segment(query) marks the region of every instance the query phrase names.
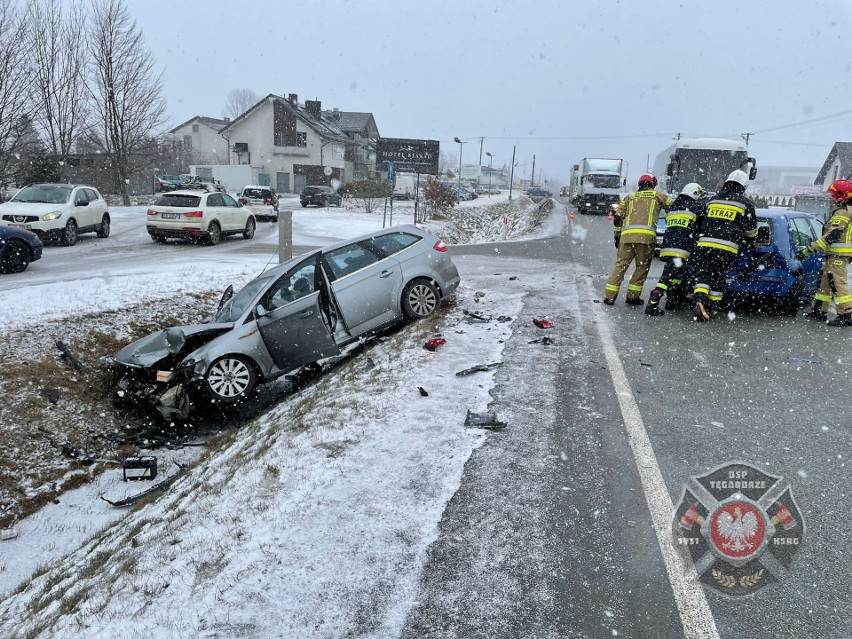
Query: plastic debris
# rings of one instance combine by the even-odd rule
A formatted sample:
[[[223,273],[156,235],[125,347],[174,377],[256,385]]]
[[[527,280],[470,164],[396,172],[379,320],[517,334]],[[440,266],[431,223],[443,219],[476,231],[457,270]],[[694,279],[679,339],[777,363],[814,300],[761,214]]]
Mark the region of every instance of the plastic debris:
[[[478,428],[494,430],[505,428],[508,423],[498,420],[496,414],[492,412],[480,413],[473,413],[468,409],[465,422],[465,427],[472,428]]]
[[[455,376],[466,376],[478,372],[483,372],[488,371],[494,368],[502,365],[502,362],[493,362],[495,363],[482,364],[457,372]]]
[[[75,370],[82,372],[85,368],[83,364],[73,355],[68,347],[62,342],[57,340],[56,343],[57,348],[61,351],[62,359],[71,365]]]
[[[547,336],[545,336],[540,338],[534,339],[529,342],[530,344],[539,343],[546,346],[554,344],[555,342],[553,339]]]
[[[497,318],[498,323],[499,322],[503,322],[503,323],[512,321],[512,318],[509,316],[502,315]]]
[[[45,396],[49,403],[53,404],[57,404],[60,398],[60,392],[58,389],[48,388],[41,389],[41,393]]]
[[[426,397],[430,394],[421,386],[417,388],[421,396]]]
[[[555,324],[546,318],[536,318],[532,321],[537,328],[547,329],[555,327]]]
[[[819,360],[808,358],[803,358],[799,357],[789,356],[787,360],[791,361],[807,363],[812,364],[824,364],[824,362]]]
[[[438,347],[446,343],[446,339],[442,337],[434,337],[427,340],[423,347],[427,350],[432,351],[436,351]]]
[[[477,320],[482,322],[486,322],[491,321],[492,318],[489,316],[487,317],[475,312],[470,311],[464,308],[463,313],[468,317],[468,321]]]
[[[18,533],[16,528],[12,527],[11,528],[7,528],[0,530],[0,540],[3,541],[13,540],[18,537]]]
[[[519,279],[518,276],[510,276],[509,278],[510,282],[512,280],[517,280]]]

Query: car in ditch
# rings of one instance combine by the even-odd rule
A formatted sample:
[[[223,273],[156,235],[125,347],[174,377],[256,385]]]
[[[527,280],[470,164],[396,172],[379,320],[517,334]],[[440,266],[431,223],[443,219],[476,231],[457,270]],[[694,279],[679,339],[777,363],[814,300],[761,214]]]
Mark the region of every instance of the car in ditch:
[[[110,216],[107,203],[94,187],[77,184],[41,183],[29,185],[19,190],[9,201],[0,205],[0,225],[24,229],[34,232],[43,242],[56,241],[65,246],[71,246],[77,243],[80,233],[95,232],[99,238],[107,238],[110,234]]]
[[[199,395],[224,406],[244,400],[260,384],[317,361],[341,354],[342,348],[368,334],[405,320],[419,320],[433,315],[440,307],[443,299],[457,288],[460,277],[443,241],[413,225],[402,225],[328,246],[282,263],[249,282],[235,295],[231,286],[227,289],[214,316],[202,324],[162,329],[123,348],[113,357],[122,372],[116,396],[117,403],[146,403],[154,406],[167,419],[186,418]]]

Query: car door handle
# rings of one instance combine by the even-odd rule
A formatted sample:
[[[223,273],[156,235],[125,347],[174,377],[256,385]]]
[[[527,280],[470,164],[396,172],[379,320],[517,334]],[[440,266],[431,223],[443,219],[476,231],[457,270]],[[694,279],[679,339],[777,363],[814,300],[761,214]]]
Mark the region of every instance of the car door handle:
[[[314,314],[314,310],[307,310],[298,314],[299,319],[300,318],[306,318],[311,316]]]
[[[390,276],[393,272],[394,271],[388,270],[383,270],[379,275],[380,278],[386,278]]]

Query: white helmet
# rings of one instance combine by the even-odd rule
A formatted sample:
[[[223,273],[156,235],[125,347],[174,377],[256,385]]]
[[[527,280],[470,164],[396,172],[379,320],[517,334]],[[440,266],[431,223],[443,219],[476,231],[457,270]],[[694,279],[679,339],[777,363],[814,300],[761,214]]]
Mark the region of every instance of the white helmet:
[[[698,183],[689,183],[684,186],[680,194],[695,199],[697,199],[706,194],[706,190]]]
[[[733,182],[739,184],[744,188],[746,188],[749,180],[748,175],[743,171],[738,169],[732,172],[728,176],[725,181],[728,182]]]

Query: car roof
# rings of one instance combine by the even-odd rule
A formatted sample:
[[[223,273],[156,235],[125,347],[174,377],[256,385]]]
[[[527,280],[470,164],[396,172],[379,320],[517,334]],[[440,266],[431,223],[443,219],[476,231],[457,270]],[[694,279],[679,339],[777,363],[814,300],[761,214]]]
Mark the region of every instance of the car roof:
[[[272,190],[274,189],[270,186],[256,185],[245,185],[242,190],[249,189],[263,189]]]
[[[359,236],[338,242],[334,244],[323,246],[321,250],[324,252],[346,246],[353,243],[361,241],[392,232],[407,232],[412,233],[420,237],[425,237],[429,234],[422,229],[413,225],[407,224],[403,225],[392,226]]]
[[[163,193],[159,194],[160,196],[183,195],[190,195],[198,197],[209,194],[209,192],[207,191],[188,189],[180,189],[176,190]]]
[[[787,209],[773,209],[757,208],[755,210],[758,217],[770,219],[775,219],[785,217],[805,217],[816,218],[816,215],[806,212],[798,211]]]

